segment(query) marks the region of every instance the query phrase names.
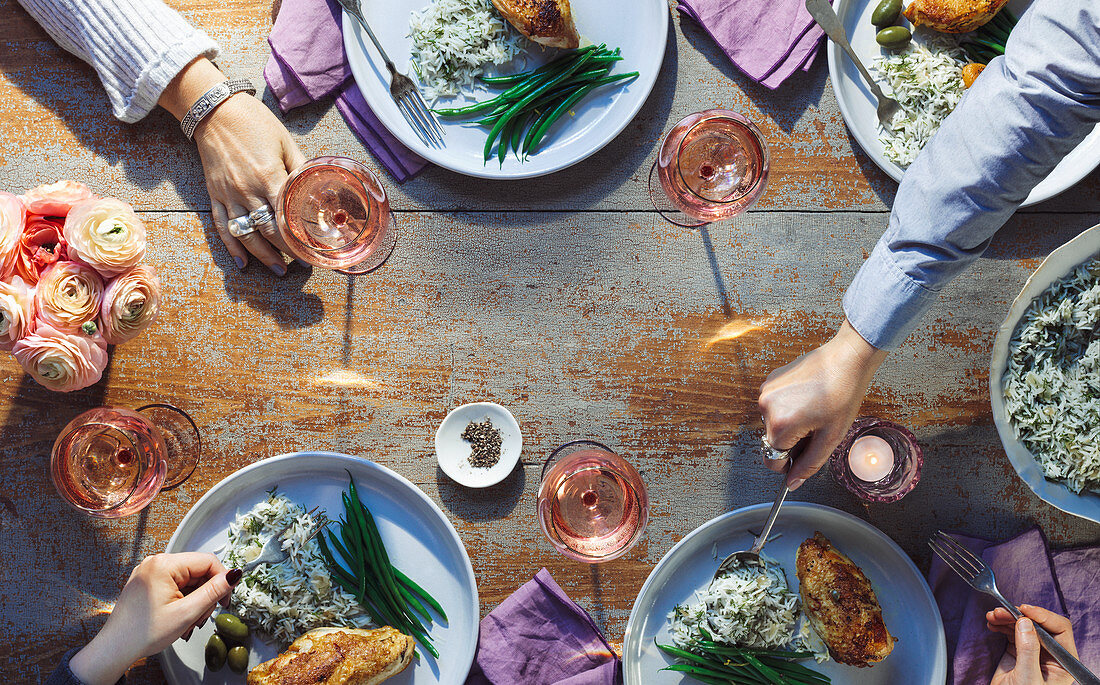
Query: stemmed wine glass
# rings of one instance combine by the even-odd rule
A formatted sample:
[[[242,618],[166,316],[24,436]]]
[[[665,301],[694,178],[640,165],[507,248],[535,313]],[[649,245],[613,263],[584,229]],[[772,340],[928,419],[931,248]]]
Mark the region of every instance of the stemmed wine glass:
[[[194,421],[182,410],[169,404],[151,404],[137,409],[102,407],[84,412],[68,423],[55,441],[51,457],[51,478],[59,494],[72,506],[91,516],[102,518],[120,518],[134,513],[146,507],[160,490],[177,486],[189,477],[197,465],[201,444],[199,433]]]
[[[640,539],[648,520],[648,498],[643,479],[633,466],[606,446],[592,440],[579,440],[565,444],[552,452],[544,465],[537,503],[540,526],[555,548],[563,555],[582,562],[593,563],[608,561],[622,556]]]
[[[281,235],[294,256],[312,265],[357,275],[369,272],[384,263],[393,250],[397,235],[390,211],[386,192],[378,178],[363,164],[346,157],[323,156],[310,160],[290,174],[280,191],[276,204],[276,222]]]
[[[767,144],[760,130],[750,121],[738,113],[722,109],[713,109],[689,115],[676,124],[664,138],[657,158],[650,170],[649,191],[655,208],[668,222],[685,227],[695,227],[740,214],[757,201],[765,191],[769,172],[770,156]]]

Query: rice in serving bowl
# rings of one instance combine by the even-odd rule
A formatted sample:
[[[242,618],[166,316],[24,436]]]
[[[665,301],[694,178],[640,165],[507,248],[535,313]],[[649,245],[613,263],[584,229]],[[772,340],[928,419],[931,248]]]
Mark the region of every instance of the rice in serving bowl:
[[[1015,436],[1038,461],[1047,479],[1062,482],[1075,494],[1087,490],[1100,493],[1100,324],[1100,259],[1092,259],[1075,268],[1071,273],[1054,283],[1028,306],[1009,343],[1007,368],[1002,381],[1006,412]]]
[[[718,642],[760,649],[809,649],[820,661],[828,655],[822,643],[798,625],[801,613],[801,602],[798,594],[790,590],[781,566],[773,560],[762,557],[765,567],[738,566],[703,589],[695,592],[695,601],[679,605],[669,614],[671,638],[678,647],[689,649],[695,645],[702,628]]]
[[[962,51],[951,38],[936,37],[913,43],[906,50],[874,61],[872,69],[887,85],[886,94],[894,97],[901,106],[892,121],[892,130],[883,130],[879,136],[886,158],[903,168],[908,167],[936,132],[944,119],[955,109],[965,92],[960,69],[966,62]]]
[[[500,65],[510,61],[525,47],[527,41],[499,15],[488,0],[432,0],[425,9],[411,12],[410,25],[410,36],[412,40],[412,66],[426,88],[425,95],[429,102],[459,94],[462,88],[472,85],[476,77],[482,74],[486,64]]]
[[[263,564],[242,578],[232,594],[232,610],[245,622],[267,633],[280,643],[287,644],[313,628],[334,626],[358,628],[370,625],[370,619],[354,597],[333,582],[315,539],[304,541],[315,521],[302,507],[273,491],[268,498],[237,518],[229,527],[228,541],[221,559],[227,567],[240,567],[257,557],[266,541],[288,524],[293,524],[284,537],[283,548],[289,550],[290,558],[279,565]]]

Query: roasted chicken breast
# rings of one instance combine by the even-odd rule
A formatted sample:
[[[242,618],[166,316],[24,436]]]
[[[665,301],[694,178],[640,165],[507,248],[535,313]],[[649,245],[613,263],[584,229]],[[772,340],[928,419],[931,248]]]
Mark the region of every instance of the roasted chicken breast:
[[[502,16],[526,36],[537,43],[550,47],[571,49],[579,47],[579,37],[572,16],[569,0],[492,0],[493,4]]]
[[[953,33],[963,33],[975,30],[989,21],[1008,0],[915,0],[904,10],[904,16],[916,26],[926,26],[940,32]]]
[[[889,633],[883,620],[881,608],[870,582],[859,567],[833,546],[821,532],[815,532],[814,536],[804,541],[797,550],[796,569],[804,611],[812,627],[825,642],[832,657],[837,663],[863,667],[882,660],[890,654],[897,639]]]
[[[321,628],[310,631],[293,642],[285,653],[250,670],[247,677],[247,685],[376,685],[403,671],[413,659],[414,640],[389,626],[371,630],[339,628]]]

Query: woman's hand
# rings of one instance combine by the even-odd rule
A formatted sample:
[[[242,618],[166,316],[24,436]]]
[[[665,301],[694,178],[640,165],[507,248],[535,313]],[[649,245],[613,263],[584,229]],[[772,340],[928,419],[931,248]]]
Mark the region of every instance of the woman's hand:
[[[1073,655],[1077,656],[1070,620],[1040,607],[1022,605],[1018,608],[1026,617],[1017,621],[1006,609],[998,608],[986,614],[987,626],[990,630],[1004,634],[1009,638],[1009,646],[998,664],[990,685],[1071,685],[1075,680],[1041,647],[1033,622],[1039,624]]]
[[[777,450],[789,450],[807,436],[810,440],[787,474],[787,486],[794,490],[821,468],[847,432],[856,416],[874,374],[888,353],[869,345],[846,321],[835,337],[820,347],[771,373],[762,386],[758,404],[765,427],[767,442]],[[769,469],[782,472],[788,468],[787,460],[764,459]]]
[[[225,568],[214,554],[195,553],[161,554],[145,558],[132,572],[104,626],[92,641],[71,658],[70,667],[74,674],[88,685],[111,685],[120,678],[134,661],[162,650],[181,636],[189,638],[192,629],[205,622],[219,603],[227,606],[232,587],[240,578],[239,571],[229,578]]]
[[[215,225],[220,236],[239,268],[245,268],[250,253],[280,277],[286,273],[286,263],[280,252],[293,256],[279,235],[274,222],[258,226],[258,230],[240,238],[232,237],[228,230],[228,219],[244,216],[267,203],[274,211],[279,190],[289,173],[305,162],[304,156],[279,119],[260,100],[240,92],[225,101],[199,123],[194,135],[202,162]],[[208,59],[200,58],[181,71],[162,94],[158,103],[180,119],[208,89],[226,79]]]

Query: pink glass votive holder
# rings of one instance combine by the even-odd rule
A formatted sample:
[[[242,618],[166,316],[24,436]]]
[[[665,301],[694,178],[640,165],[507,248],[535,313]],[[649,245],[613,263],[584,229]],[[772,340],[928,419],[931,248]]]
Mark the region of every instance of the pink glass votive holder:
[[[830,457],[830,469],[836,479],[858,498],[867,502],[885,503],[899,500],[915,488],[919,481],[923,458],[923,452],[915,437],[908,429],[889,421],[872,417],[860,417],[855,421],[844,439]],[[876,436],[887,442],[894,456],[894,463],[889,473],[874,482],[863,480],[853,473],[849,459],[849,454],[856,440],[869,435]]]

